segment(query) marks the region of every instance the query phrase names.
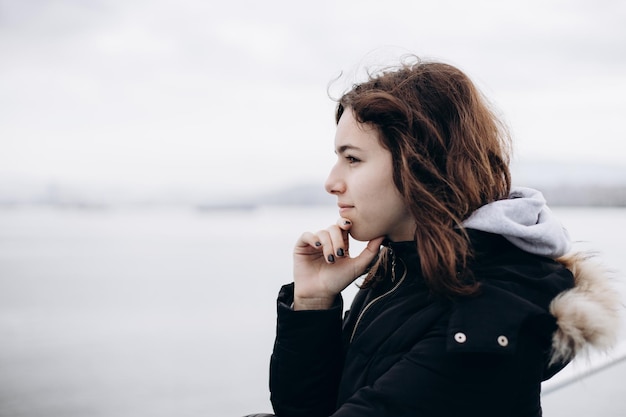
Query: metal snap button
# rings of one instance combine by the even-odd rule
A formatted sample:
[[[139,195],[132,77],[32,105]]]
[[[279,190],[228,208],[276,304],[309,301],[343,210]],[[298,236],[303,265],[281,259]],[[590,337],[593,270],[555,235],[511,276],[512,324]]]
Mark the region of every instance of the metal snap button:
[[[466,335],[464,333],[460,332],[459,332],[454,335],[454,338],[457,343],[465,343],[467,339]]]
[[[509,342],[507,337],[503,335],[502,335],[497,338],[497,340],[498,344],[503,347],[509,346],[508,345]]]

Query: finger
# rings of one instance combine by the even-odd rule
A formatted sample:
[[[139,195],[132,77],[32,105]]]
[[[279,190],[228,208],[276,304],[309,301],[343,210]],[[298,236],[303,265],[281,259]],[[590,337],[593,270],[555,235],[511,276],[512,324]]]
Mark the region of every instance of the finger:
[[[336,259],[335,250],[333,245],[333,241],[329,232],[327,228],[327,230],[322,230],[317,233],[321,247],[323,251],[326,262],[330,264],[334,263]]]
[[[318,236],[310,232],[304,232],[299,238],[296,244],[297,247],[313,247],[321,250],[322,245]]]
[[[322,245],[318,236],[315,234],[308,232],[304,232],[299,238],[297,242],[294,247],[293,252],[294,256],[302,256],[300,255],[308,256],[315,255],[321,257],[323,256],[322,249]]]
[[[332,242],[335,256],[340,258],[345,256],[347,250],[348,236],[347,232],[343,230],[336,225],[333,225],[327,229]]]
[[[337,221],[337,226],[339,226],[342,230],[347,231],[352,227],[352,223],[349,219],[341,217]]]

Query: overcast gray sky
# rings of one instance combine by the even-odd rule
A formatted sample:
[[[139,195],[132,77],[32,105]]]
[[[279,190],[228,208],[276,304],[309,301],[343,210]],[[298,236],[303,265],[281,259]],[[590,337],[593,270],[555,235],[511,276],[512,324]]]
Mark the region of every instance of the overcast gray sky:
[[[626,2],[607,0],[559,0],[487,1],[441,0],[329,1],[302,2],[283,0],[255,1],[157,0],[0,0],[0,180],[23,178],[47,182],[67,182],[155,187],[198,187],[219,191],[275,187],[298,182],[323,180],[333,161],[333,103],[327,96],[327,84],[343,71],[344,75],[333,87],[337,91],[353,80],[350,72],[362,65],[394,63],[403,52],[443,60],[464,69],[501,111],[515,136],[516,159],[578,160],[617,164],[626,160],[626,122]]]

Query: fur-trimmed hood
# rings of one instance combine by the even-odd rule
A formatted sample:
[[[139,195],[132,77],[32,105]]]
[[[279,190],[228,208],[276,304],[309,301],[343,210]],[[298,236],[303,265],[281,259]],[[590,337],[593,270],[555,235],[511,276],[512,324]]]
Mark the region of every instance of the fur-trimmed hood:
[[[610,350],[616,343],[619,335],[622,304],[619,293],[611,283],[610,273],[592,256],[582,253],[572,253],[556,259],[573,273],[575,281],[575,286],[556,297],[550,304],[550,312],[557,320],[558,329],[553,336],[552,345],[553,351],[551,362],[567,362],[580,353],[587,353],[589,349],[604,351]]]

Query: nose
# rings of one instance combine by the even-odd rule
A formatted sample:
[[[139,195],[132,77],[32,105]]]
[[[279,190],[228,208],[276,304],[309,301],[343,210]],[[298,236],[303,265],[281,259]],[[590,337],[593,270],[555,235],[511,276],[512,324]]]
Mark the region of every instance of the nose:
[[[346,188],[345,181],[341,177],[338,166],[336,164],[331,170],[325,182],[325,190],[329,193],[334,195],[344,193]]]

